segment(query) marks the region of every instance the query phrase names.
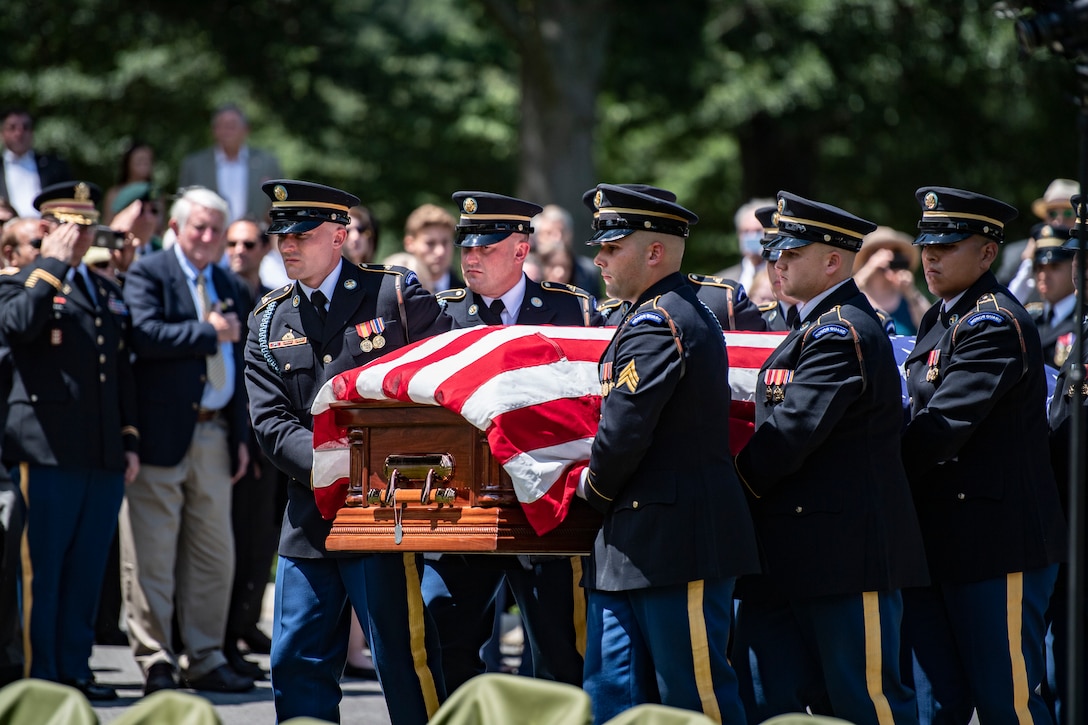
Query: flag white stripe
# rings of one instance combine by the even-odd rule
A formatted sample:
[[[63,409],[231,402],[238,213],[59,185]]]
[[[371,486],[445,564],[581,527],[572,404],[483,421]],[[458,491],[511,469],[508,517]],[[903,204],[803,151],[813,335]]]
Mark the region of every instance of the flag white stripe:
[[[590,437],[553,446],[535,449],[515,456],[502,465],[505,470],[517,484],[513,487],[520,503],[527,504],[532,503],[543,497],[565,472],[571,461],[588,460],[594,438]]]

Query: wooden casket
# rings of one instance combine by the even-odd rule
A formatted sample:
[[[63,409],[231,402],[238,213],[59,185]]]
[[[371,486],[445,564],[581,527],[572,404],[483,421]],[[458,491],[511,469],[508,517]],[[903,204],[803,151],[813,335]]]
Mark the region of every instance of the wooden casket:
[[[406,402],[368,401],[334,406],[336,424],[348,430],[350,454],[350,483],[346,502],[336,515],[326,546],[331,551],[561,554],[568,555],[588,554],[600,525],[600,515],[580,499],[575,499],[564,522],[543,537],[536,534],[517,501],[511,480],[491,453],[485,435],[456,413],[441,407]]]

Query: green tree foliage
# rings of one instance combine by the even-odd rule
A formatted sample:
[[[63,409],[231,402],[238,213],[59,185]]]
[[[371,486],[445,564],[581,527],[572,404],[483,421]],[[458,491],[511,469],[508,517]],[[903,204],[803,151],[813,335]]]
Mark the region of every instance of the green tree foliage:
[[[1024,234],[1030,225],[1029,204],[1055,176],[1075,176],[1077,145],[1070,64],[1047,56],[1019,58],[1011,22],[994,17],[989,0],[693,0],[675,4],[640,0],[405,0],[395,3],[366,0],[69,0],[64,3],[9,2],[0,18],[0,105],[25,105],[38,117],[37,146],[64,154],[81,175],[110,186],[122,150],[134,137],[148,140],[158,152],[157,180],[169,189],[183,154],[210,144],[209,118],[216,105],[233,100],[249,111],[253,144],[276,151],[289,175],[340,185],[359,194],[385,225],[384,252],[395,248],[405,214],[422,201],[447,202],[450,191],[471,187],[526,194],[573,208],[583,232],[589,216],[576,201],[592,181],[642,181],[672,188],[702,218],[689,243],[687,267],[712,272],[733,260],[732,213],[747,198],[788,188],[910,231],[917,216],[913,188],[927,182],[969,187],[1013,201],[1024,214],[1011,233]]]

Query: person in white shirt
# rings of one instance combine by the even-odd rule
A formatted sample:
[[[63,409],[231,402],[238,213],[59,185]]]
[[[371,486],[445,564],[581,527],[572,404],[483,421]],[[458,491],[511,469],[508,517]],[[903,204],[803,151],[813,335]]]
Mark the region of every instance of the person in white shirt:
[[[189,155],[183,160],[178,179],[178,187],[203,186],[218,192],[228,203],[230,211],[228,223],[246,216],[266,221],[271,202],[260,189],[263,182],[282,176],[279,162],[273,154],[248,146],[249,123],[241,108],[233,104],[226,104],[215,110],[211,126],[216,145]]]
[[[67,164],[56,156],[36,153],[33,148],[34,142],[33,120],[29,112],[19,107],[3,111],[0,126],[0,137],[3,143],[3,172],[0,176],[0,197],[6,198],[20,217],[38,218],[39,214],[33,205],[33,200],[45,187],[71,179],[71,173]]]

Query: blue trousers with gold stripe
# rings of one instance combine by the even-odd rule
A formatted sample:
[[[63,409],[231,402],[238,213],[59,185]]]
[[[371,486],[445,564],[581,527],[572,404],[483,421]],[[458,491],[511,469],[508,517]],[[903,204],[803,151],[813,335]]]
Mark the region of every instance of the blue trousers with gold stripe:
[[[24,464],[13,470],[13,479],[21,486],[27,506],[26,544],[23,549],[24,638],[29,640],[29,676],[54,681],[91,678],[89,660],[92,650],[98,602],[112,538],[115,531],[124,489],[122,472]]]
[[[1003,577],[965,584],[944,584],[904,591],[904,642],[910,646],[932,693],[932,702],[918,702],[923,725],[968,723],[975,709],[981,723],[1049,723],[1052,719],[1038,690],[1045,673],[1045,613],[1056,579],[1058,564],[1043,569],[1009,574]]]
[[[899,668],[902,599],[899,590],[770,602],[742,601],[738,610],[733,655],[749,723],[759,723],[778,714],[803,711],[807,708],[861,725],[897,725],[917,723],[916,706],[912,691],[903,685]]]
[[[595,723],[601,723],[638,704],[651,703],[702,712],[715,721],[739,725],[744,722],[744,712],[738,694],[737,677],[725,654],[732,620],[732,594],[736,579],[728,578],[621,592],[589,590],[587,637],[583,688],[591,697]]]
[[[585,641],[585,595],[580,585],[581,561],[579,557],[545,558],[534,562],[530,568],[523,567],[520,557],[509,555],[446,555],[439,559],[426,561],[422,587],[427,608],[434,618],[440,634],[444,672],[448,689],[453,691],[468,679],[485,671],[480,651],[492,634],[496,614],[494,603],[504,578],[509,584],[525,623],[526,641],[531,650],[535,676],[581,687]]]
[[[354,608],[366,632],[393,725],[423,725],[433,716],[446,694],[441,672],[437,632],[423,605],[420,589],[421,556],[412,554],[378,554],[360,557],[313,559],[280,557],[278,561],[271,658],[271,678],[278,721],[305,716],[339,723],[340,681],[346,663],[350,618],[349,606]]]

